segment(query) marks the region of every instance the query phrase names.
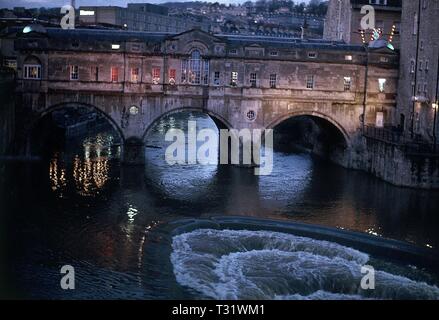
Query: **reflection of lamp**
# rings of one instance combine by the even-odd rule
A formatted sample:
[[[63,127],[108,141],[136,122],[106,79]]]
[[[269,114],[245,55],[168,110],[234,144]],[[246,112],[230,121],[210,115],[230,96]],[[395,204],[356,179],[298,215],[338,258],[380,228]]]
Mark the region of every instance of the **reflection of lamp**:
[[[437,101],[432,103],[432,107],[436,112],[438,110],[439,106],[439,102]]]

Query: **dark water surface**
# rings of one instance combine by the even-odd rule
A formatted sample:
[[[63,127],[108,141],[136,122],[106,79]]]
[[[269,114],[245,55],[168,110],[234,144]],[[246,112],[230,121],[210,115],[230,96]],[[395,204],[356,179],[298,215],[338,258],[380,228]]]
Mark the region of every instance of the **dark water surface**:
[[[164,134],[170,127],[185,128],[188,119],[196,120],[199,128],[214,127],[213,121],[204,115],[178,114],[162,119],[148,137],[146,152],[146,167],[122,167],[118,161],[119,150],[108,133],[96,134],[80,143],[71,143],[66,151],[55,151],[49,161],[30,164],[8,163],[3,169],[0,190],[1,233],[0,237],[1,261],[0,296],[24,298],[171,298],[224,297],[200,293],[179,284],[176,280],[169,255],[165,249],[170,246],[169,236],[160,227],[171,221],[189,217],[204,217],[216,215],[237,215],[281,219],[342,228],[410,242],[423,247],[439,248],[439,192],[398,188],[360,172],[347,170],[313,158],[305,153],[275,153],[273,175],[256,177],[253,170],[228,166],[177,165],[171,167],[164,161],[165,147],[170,144],[164,140]],[[74,266],[76,273],[76,290],[66,291],[60,289],[60,267],[67,264]],[[252,296],[247,291],[243,297],[265,297],[259,293]],[[289,292],[281,296],[295,298]]]

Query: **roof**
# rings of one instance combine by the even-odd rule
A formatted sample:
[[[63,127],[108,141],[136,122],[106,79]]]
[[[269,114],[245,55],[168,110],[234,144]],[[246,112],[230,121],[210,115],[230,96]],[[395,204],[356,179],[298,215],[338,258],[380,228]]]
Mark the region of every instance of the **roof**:
[[[308,39],[281,37],[265,36],[241,35],[217,34],[213,35],[197,29],[184,32],[187,33],[195,30],[199,32],[205,33],[233,47],[257,45],[274,48],[283,48],[287,49],[298,48],[328,50],[357,51],[366,51],[363,45],[347,44],[343,42],[331,41],[319,39]],[[58,28],[48,27],[44,28],[45,32],[44,36],[52,39],[63,40],[67,39],[88,42],[100,41],[117,42],[153,42],[158,43],[178,36],[179,35],[162,32],[147,32],[120,30],[82,29],[65,30]],[[23,27],[9,27],[6,33],[22,33]],[[30,33],[23,36],[28,36],[32,33]]]

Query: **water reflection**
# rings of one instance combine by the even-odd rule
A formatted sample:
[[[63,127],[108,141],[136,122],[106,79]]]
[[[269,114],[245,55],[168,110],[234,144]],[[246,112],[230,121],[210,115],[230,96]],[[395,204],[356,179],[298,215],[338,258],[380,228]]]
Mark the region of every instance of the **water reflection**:
[[[168,234],[163,234],[160,227],[177,219],[221,215],[242,215],[290,220],[330,226],[408,241],[430,248],[439,246],[439,215],[439,192],[396,188],[360,172],[346,170],[315,159],[308,154],[275,152],[273,175],[256,177],[253,170],[231,166],[211,165],[167,165],[164,155],[169,142],[165,142],[164,135],[169,128],[186,128],[188,120],[197,120],[198,130],[216,126],[210,118],[197,114],[182,114],[167,116],[158,122],[147,137],[145,153],[147,162],[145,167],[123,167],[119,165],[120,148],[112,133],[95,133],[82,140],[67,142],[66,149],[55,151],[48,164],[19,165],[6,168],[8,188],[1,194],[0,213],[5,215],[2,232],[12,254],[3,258],[13,266],[10,276],[22,290],[21,296],[53,298],[65,297],[66,293],[59,289],[59,264],[73,264],[83,285],[68,297],[86,298],[192,298],[191,294],[182,289],[175,281],[172,269],[166,268],[168,240]]]

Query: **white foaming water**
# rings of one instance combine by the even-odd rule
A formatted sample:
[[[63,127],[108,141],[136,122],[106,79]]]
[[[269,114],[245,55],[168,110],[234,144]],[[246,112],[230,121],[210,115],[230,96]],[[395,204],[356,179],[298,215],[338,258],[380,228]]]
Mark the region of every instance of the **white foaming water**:
[[[171,260],[177,281],[182,285],[191,288],[206,298],[221,299],[321,299],[327,300],[342,299],[439,299],[439,289],[423,282],[418,282],[402,276],[376,270],[376,283],[375,290],[364,290],[360,287],[362,276],[361,267],[369,263],[369,256],[362,252],[332,242],[316,240],[284,233],[264,231],[230,230],[200,229],[173,237]]]

